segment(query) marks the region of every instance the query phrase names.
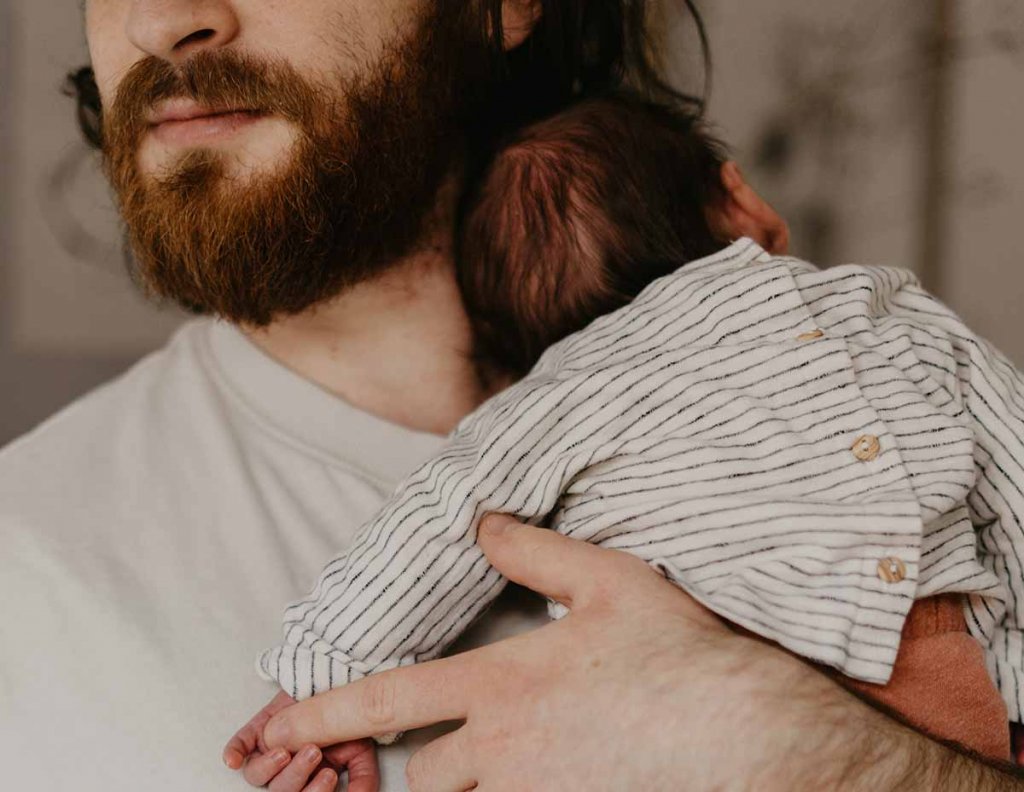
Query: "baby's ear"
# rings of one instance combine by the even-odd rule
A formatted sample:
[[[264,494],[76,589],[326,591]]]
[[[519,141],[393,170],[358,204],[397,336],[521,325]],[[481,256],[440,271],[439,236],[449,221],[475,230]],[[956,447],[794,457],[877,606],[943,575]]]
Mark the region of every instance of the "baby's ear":
[[[533,31],[543,14],[541,0],[503,0],[502,9],[502,24],[504,35],[504,47],[507,52],[521,45]]]
[[[733,241],[741,237],[749,237],[770,253],[781,255],[788,253],[789,243],[789,227],[778,213],[746,182],[737,164],[730,161],[723,164],[721,170],[722,196],[706,212],[708,223],[715,236],[724,241]]]

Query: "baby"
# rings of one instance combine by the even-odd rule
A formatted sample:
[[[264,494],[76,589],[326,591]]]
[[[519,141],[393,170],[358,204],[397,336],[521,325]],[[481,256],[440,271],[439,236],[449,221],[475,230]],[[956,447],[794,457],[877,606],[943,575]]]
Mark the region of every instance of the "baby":
[[[436,657],[486,609],[506,584],[476,547],[475,532],[482,515],[499,511],[577,538],[636,554],[727,621],[819,664],[922,730],[1003,760],[1010,756],[1008,723],[1021,721],[1024,606],[1024,376],[900,269],[845,266],[822,271],[803,261],[772,255],[745,237],[723,248],[716,231],[748,208],[746,186],[695,117],[623,93],[584,102],[523,132],[504,147],[467,196],[459,234],[460,283],[477,336],[480,371],[495,381],[526,375],[460,422],[441,453],[408,478],[349,548],[326,566],[310,595],[286,609],[283,644],[260,654],[257,667],[284,692],[231,741],[238,759],[257,745],[262,723],[279,707],[376,672]]]

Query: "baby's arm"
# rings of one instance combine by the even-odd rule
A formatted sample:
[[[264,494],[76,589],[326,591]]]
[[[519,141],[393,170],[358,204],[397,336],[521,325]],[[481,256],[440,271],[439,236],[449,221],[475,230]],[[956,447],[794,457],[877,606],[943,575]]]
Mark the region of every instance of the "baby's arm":
[[[505,586],[506,580],[492,568],[475,543],[477,523],[486,512],[499,511],[536,523],[552,510],[567,480],[578,471],[586,454],[566,440],[564,430],[559,432],[565,395],[543,387],[526,390],[529,406],[500,401],[463,424],[441,454],[406,481],[378,517],[360,531],[352,546],[324,568],[311,595],[286,610],[283,643],[259,656],[259,672],[299,700],[371,674],[437,657],[489,605]],[[501,420],[499,415],[506,406],[516,417]]]
[[[322,751],[314,745],[304,746],[294,757],[284,749],[269,751],[263,738],[263,729],[273,715],[295,702],[283,691],[276,696],[233,736],[223,750],[223,761],[232,770],[242,770],[247,781],[253,786],[262,787],[273,781],[274,792],[334,792],[338,782],[338,771],[347,767],[349,778],[349,792],[378,792],[381,777],[373,740],[355,740],[338,744]]]

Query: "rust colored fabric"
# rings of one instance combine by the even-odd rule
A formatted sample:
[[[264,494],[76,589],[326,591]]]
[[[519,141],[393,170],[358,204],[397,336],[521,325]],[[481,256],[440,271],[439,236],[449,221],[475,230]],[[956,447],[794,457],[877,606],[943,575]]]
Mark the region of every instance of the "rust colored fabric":
[[[898,712],[912,725],[937,737],[957,742],[987,757],[1008,761],[1011,754],[1007,708],[987,672],[981,645],[968,633],[960,595],[941,595],[916,602],[908,615],[892,677],[887,685],[875,685],[843,677],[843,684]]]

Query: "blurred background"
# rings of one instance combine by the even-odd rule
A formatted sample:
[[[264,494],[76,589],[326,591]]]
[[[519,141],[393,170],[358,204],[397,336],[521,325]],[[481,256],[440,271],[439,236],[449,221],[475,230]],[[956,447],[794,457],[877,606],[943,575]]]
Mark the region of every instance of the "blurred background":
[[[1024,4],[1021,0],[757,0],[702,0],[715,57],[710,115],[750,179],[792,224],[794,253],[824,266],[847,262],[898,265],[916,270],[929,287],[1019,365],[1024,365],[1024,267],[1016,247],[1017,223],[1024,225]],[[87,61],[78,5],[56,0],[0,0],[0,446],[159,346],[184,318],[175,310],[148,305],[136,293],[127,274],[117,218],[94,159],[77,137],[71,101],[59,92],[66,71]],[[669,9],[663,18],[671,70],[680,86],[700,90],[695,34],[686,18]]]

